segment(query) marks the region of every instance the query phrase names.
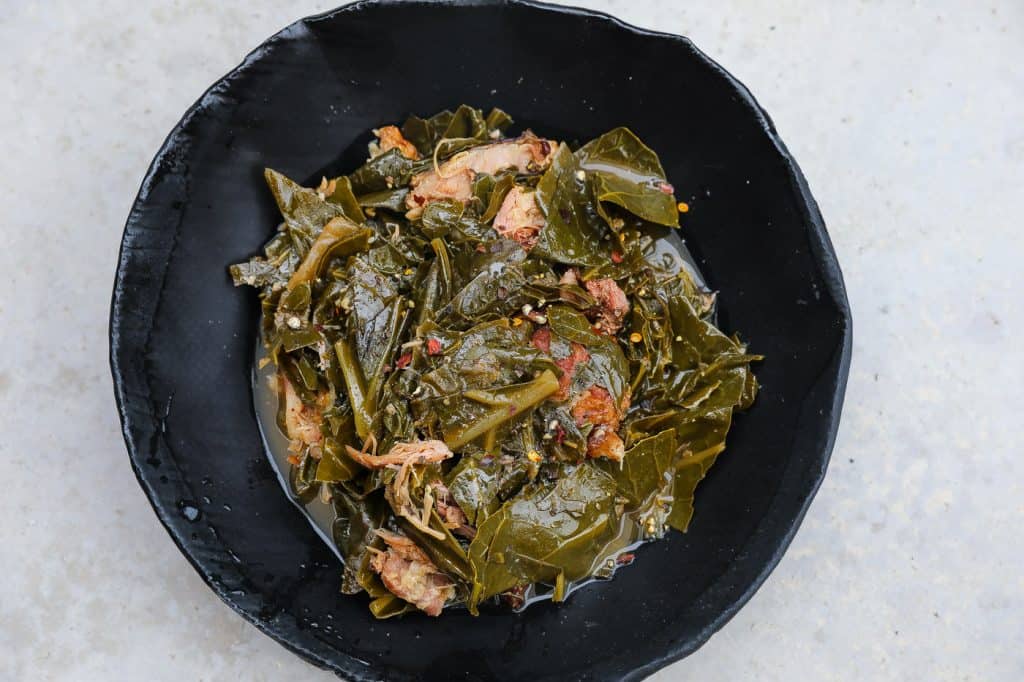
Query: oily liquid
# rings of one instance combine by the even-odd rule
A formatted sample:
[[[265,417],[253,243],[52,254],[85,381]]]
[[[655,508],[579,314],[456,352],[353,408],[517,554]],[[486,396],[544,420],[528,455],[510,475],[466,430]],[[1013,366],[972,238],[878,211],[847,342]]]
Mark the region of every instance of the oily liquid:
[[[332,549],[338,557],[342,557],[333,539],[333,524],[336,515],[332,505],[322,502],[317,496],[305,504],[295,492],[291,479],[292,465],[287,461],[289,440],[278,424],[279,399],[277,391],[276,368],[272,363],[267,363],[263,369],[259,369],[260,362],[268,356],[262,343],[258,339],[252,378],[253,384],[254,407],[261,435],[266,453],[281,485],[290,500],[305,514],[321,537]]]
[[[333,505],[326,503],[316,496],[304,503],[295,492],[291,479],[292,465],[287,461],[289,440],[278,425],[279,398],[276,388],[276,369],[271,362],[260,370],[259,364],[267,355],[262,343],[258,339],[252,376],[254,407],[265,451],[283,489],[290,500],[302,511],[322,539],[344,563],[344,558],[333,539],[333,526],[336,516]],[[599,572],[599,576],[565,583],[564,599],[581,587],[591,583],[610,579],[619,566],[613,559],[620,554],[630,552],[646,542],[660,537],[660,533],[654,537],[644,538],[643,523],[633,514],[624,514],[620,520],[619,532],[606,546],[603,556],[611,555],[612,559],[602,559],[592,567],[592,573]],[[686,271],[698,287],[706,288],[705,281],[688,249],[675,231],[666,228],[658,231],[652,257],[669,269]],[[516,610],[521,610],[536,602],[552,599],[554,587],[546,585],[530,585],[525,592],[523,605]]]

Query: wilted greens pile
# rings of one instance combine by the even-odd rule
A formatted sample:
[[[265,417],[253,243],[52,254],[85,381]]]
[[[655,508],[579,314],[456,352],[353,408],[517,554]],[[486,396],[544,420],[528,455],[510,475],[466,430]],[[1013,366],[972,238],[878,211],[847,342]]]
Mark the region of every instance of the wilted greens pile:
[[[466,107],[376,130],[369,161],[353,172],[307,189],[271,169],[265,177],[285,220],[261,256],[230,268],[235,282],[260,288],[266,361],[274,363],[280,427],[287,436],[295,491],[334,506],[334,538],[345,560],[343,591],[369,593],[373,614],[384,618],[417,608],[436,616],[446,605],[465,604],[474,614],[484,602],[501,601],[516,608],[535,595],[562,600],[573,582],[610,575],[638,543],[688,528],[696,486],[723,449],[734,410],[748,408],[758,390],[745,346],[713,325],[715,296],[697,284],[667,236],[687,206],[678,203],[655,153],[625,127],[613,130],[576,149],[529,133],[506,138],[509,116]]]

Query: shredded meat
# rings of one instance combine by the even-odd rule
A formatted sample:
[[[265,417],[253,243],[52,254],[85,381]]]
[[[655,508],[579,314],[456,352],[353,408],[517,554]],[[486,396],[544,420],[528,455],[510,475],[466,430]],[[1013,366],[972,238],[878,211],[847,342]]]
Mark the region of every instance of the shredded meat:
[[[378,455],[356,449],[350,446],[345,446],[348,453],[356,462],[369,469],[383,468],[387,466],[400,466],[404,464],[418,464],[443,461],[453,456],[452,451],[440,440],[427,440],[395,444],[387,454]]]
[[[323,439],[321,428],[323,420],[322,412],[330,405],[331,397],[326,391],[319,394],[315,405],[305,405],[284,372],[278,372],[279,386],[284,395],[285,401],[285,424],[288,437],[301,445],[318,445]]]
[[[615,334],[622,327],[623,321],[630,308],[628,299],[623,291],[613,279],[607,278],[584,282],[585,289],[598,301],[597,320],[595,324],[595,328],[605,334]]]
[[[575,268],[569,268],[561,277],[558,284],[565,285],[578,285],[578,273]]]
[[[617,428],[622,416],[618,407],[608,391],[603,387],[595,385],[584,390],[574,402],[572,408],[572,414],[578,425],[589,424],[595,425],[605,424]]]
[[[376,145],[376,149],[370,151],[373,156],[386,152],[394,148],[398,148],[401,154],[409,159],[416,160],[420,158],[420,154],[414,145],[402,135],[401,131],[397,126],[390,125],[373,130],[374,134],[378,137],[379,141]]]
[[[621,461],[625,453],[624,443],[614,429],[606,425],[598,425],[592,430],[587,439],[587,455],[592,458],[606,458],[617,462]]]
[[[623,396],[622,405],[616,405],[610,393],[604,387],[593,385],[582,392],[573,403],[571,411],[577,426],[591,425],[592,429],[588,437],[587,455],[594,458],[604,457],[620,462],[624,454],[624,444],[617,433],[624,411],[629,407],[629,396]]]
[[[441,572],[425,553],[409,537],[378,528],[376,532],[387,545],[386,551],[376,550],[370,560],[370,567],[379,574],[386,588],[395,595],[412,604],[430,616],[439,616],[446,602],[454,597],[454,586],[451,580]]]
[[[363,466],[371,469],[387,467],[397,469],[397,473],[385,489],[385,497],[395,514],[407,520],[419,530],[438,539],[444,539],[444,533],[429,526],[434,500],[433,490],[429,487],[424,491],[422,507],[417,507],[410,490],[412,466],[443,461],[453,456],[452,451],[441,441],[436,440],[416,441],[395,444],[386,455],[377,455],[373,452],[367,452],[367,448],[375,450],[377,441],[371,437],[361,451],[346,445],[347,453],[357,462]]]
[[[525,250],[529,251],[538,242],[538,234],[547,222],[536,201],[536,195],[534,191],[524,189],[517,185],[510,189],[494,219],[493,227],[502,237],[514,240],[521,244]]]
[[[469,523],[467,517],[445,485],[439,481],[434,481],[431,486],[435,500],[436,510],[446,526],[455,534],[471,539],[475,536],[476,531]]]
[[[554,144],[527,131],[520,138],[474,147],[459,153],[441,164],[439,168],[416,175],[411,179],[411,190],[407,198],[407,208],[414,211],[432,201],[448,198],[466,201],[472,197],[472,183],[477,173],[494,174],[501,170],[513,168],[522,173],[540,171],[548,165],[554,150]]]

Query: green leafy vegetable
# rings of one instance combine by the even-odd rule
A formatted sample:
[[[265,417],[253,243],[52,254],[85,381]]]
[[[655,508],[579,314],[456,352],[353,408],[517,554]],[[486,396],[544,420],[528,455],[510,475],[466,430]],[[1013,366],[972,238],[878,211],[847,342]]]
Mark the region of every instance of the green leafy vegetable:
[[[525,489],[482,524],[469,548],[469,557],[474,571],[473,590],[469,605],[472,610],[483,600],[519,585],[541,582],[552,583],[557,579],[573,581],[590,575],[605,546],[617,534],[618,524],[615,502],[615,483],[608,475],[588,464],[564,467],[556,482],[538,484]]]
[[[413,173],[416,163],[402,155],[400,150],[396,148],[383,153],[369,160],[364,165],[349,176],[352,190],[357,196],[363,196],[368,194],[389,191],[401,185],[405,185]]]
[[[321,274],[329,259],[365,250],[369,238],[372,233],[369,229],[361,228],[343,216],[338,216],[330,220],[322,229],[311,245],[306,256],[293,273],[288,283],[288,289],[292,289],[300,284],[307,283],[316,278]]]
[[[537,188],[537,201],[547,220],[547,224],[540,232],[538,241],[533,251],[549,260],[570,265],[598,265],[610,258],[610,250],[602,240],[605,230],[600,223],[586,187],[577,174],[580,169],[577,159],[563,144],[556,152],[550,167],[542,177]]]
[[[613,478],[621,495],[627,499],[631,507],[636,508],[648,502],[650,497],[666,487],[666,478],[674,464],[675,454],[675,433],[669,429],[651,437],[641,440],[626,452],[621,465],[603,459],[597,464]]]
[[[759,387],[750,366],[760,358],[715,325],[716,296],[706,288],[671,230],[679,223],[673,191],[656,154],[626,128],[614,129],[577,149],[529,133],[505,138],[512,119],[498,108],[488,113],[466,105],[425,118],[412,116],[398,129],[379,129],[373,157],[352,172],[307,189],[273,170],[264,173],[283,220],[259,256],[229,267],[233,282],[260,289],[263,346],[257,391],[275,391],[278,427],[287,441],[288,482],[299,501],[333,520],[329,529],[345,566],[340,588],[347,594],[366,593],[373,616],[386,619],[419,609],[431,615],[459,603],[475,614],[487,604],[544,596],[562,602],[580,580],[611,577],[624,551],[676,528],[685,532],[693,516],[696,488],[724,449],[735,412],[751,407]]]
[[[361,208],[384,209],[397,213],[405,213],[405,208],[406,198],[409,193],[408,189],[403,187],[397,189],[376,191],[361,195],[357,199],[358,203]]]
[[[576,153],[580,166],[590,177],[596,199],[600,202],[614,204],[645,220],[658,224],[675,227],[679,225],[674,189],[667,182],[664,171],[655,152],[642,143],[628,128],[619,127],[585,144]]]

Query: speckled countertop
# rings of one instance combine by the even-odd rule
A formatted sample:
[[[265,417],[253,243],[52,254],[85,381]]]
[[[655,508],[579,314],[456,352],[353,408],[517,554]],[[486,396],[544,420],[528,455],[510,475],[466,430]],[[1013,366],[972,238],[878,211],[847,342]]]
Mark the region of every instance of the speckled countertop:
[[[686,3],[669,0],[577,0],[640,25],[685,34],[752,88],[801,164],[825,216],[845,274],[855,318],[854,356],[844,418],[828,477],[784,560],[748,605],[698,653],[654,676],[658,680],[1024,680],[1024,451],[1017,433],[1024,396],[1021,340],[1024,329],[1024,224],[1024,3],[823,1]],[[5,480],[0,507],[0,680],[330,680],[245,623],[207,589],[163,531],[131,474],[117,422],[107,362],[107,325],[110,290],[123,223],[147,165],[170,127],[203,90],[263,39],[297,17],[331,7],[322,1],[111,0],[87,2],[0,2],[0,201],[4,242],[0,252],[0,464]]]

